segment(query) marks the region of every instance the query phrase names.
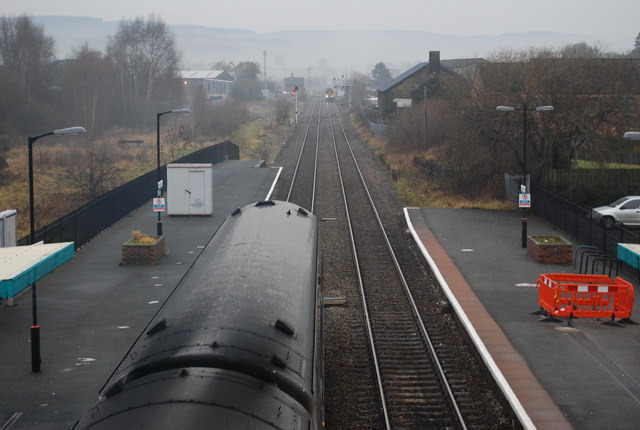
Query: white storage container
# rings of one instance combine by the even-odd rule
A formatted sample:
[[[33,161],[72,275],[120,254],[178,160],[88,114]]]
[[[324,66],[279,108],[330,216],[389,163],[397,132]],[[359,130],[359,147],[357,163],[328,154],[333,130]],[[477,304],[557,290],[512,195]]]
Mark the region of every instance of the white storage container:
[[[167,165],[167,215],[212,215],[213,211],[213,165],[210,163],[173,163]]]
[[[0,213],[0,247],[12,247],[16,246],[17,242],[17,210],[7,210]]]

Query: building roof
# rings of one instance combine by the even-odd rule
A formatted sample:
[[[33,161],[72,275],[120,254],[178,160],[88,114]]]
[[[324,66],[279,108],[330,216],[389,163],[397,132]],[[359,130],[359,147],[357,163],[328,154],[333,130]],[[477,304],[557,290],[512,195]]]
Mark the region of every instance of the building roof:
[[[421,62],[409,69],[392,80],[381,86],[375,89],[380,92],[384,92],[399,84],[414,74],[430,66],[431,62]],[[453,65],[455,61],[463,61],[461,60],[441,60],[439,69],[451,74],[453,73],[452,68],[447,65],[447,61],[448,62]],[[478,60],[472,59],[472,62]]]
[[[377,88],[377,91],[384,92],[397,85],[412,75],[425,68],[429,66],[429,62],[423,62],[414,66],[392,80],[381,86]]]
[[[214,79],[228,81],[233,81],[234,79],[232,75],[227,72],[223,70],[214,70],[212,71],[180,71],[179,75],[181,79]]]

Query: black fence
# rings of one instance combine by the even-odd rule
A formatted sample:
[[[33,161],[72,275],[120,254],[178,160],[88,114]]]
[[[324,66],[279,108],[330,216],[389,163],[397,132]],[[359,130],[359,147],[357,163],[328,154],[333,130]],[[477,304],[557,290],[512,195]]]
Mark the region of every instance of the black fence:
[[[115,223],[147,202],[156,195],[157,187],[156,171],[154,170],[115,189],[101,196],[35,232],[35,241],[56,242],[75,242],[76,249],[80,248],[94,237]],[[172,162],[175,163],[217,163],[228,159],[239,160],[239,147],[231,142],[224,142],[199,150]],[[166,164],[160,168],[161,179],[166,182]],[[19,246],[28,244],[28,235],[18,241]]]
[[[640,231],[631,229],[621,225],[607,226],[596,220],[592,220],[590,208],[584,207],[553,191],[540,185],[532,185],[532,207],[535,214],[567,233],[577,242],[581,244],[595,246],[607,255],[613,258],[617,258],[617,243],[640,243]]]
[[[610,169],[606,168],[596,169],[581,169],[550,169],[544,172],[541,178],[541,184],[546,187],[564,195],[571,195],[572,199],[586,205],[597,206],[611,202],[622,196],[637,194],[637,185],[640,181],[640,169]]]

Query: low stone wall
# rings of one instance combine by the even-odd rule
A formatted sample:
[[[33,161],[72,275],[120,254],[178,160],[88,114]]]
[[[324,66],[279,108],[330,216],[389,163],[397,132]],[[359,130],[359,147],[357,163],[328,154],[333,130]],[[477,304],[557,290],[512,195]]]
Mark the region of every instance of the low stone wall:
[[[160,236],[155,244],[151,245],[131,245],[127,243],[122,245],[122,258],[120,265],[130,266],[137,265],[158,265],[160,259],[165,253],[165,236]]]
[[[556,242],[559,238],[561,243],[546,243],[543,236],[535,236],[537,237],[527,236],[527,252],[536,262],[547,264],[562,264],[566,265],[573,264],[573,245],[561,237],[555,236],[548,242]]]

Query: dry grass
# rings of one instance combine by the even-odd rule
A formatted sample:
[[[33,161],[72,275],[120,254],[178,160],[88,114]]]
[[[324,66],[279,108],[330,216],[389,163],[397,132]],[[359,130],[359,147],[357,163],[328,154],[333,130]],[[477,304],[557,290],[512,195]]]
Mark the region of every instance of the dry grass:
[[[406,206],[417,207],[477,208],[496,210],[514,210],[517,205],[513,202],[508,202],[481,195],[476,198],[470,198],[443,192],[435,179],[431,178],[412,161],[418,157],[424,156],[424,151],[404,145],[390,145],[387,140],[375,138],[367,127],[363,125],[352,116],[352,121],[361,140],[365,141],[379,159],[387,165],[395,181],[395,185],[398,196]]]
[[[67,214],[86,202],[69,178],[69,172],[83,162],[86,141],[84,136],[66,136],[62,138],[52,136],[38,140],[33,149],[35,213],[37,229]],[[117,181],[111,186],[116,187],[134,179],[156,168],[156,135],[154,130],[145,133],[124,129],[116,129],[94,142],[94,147],[107,154],[109,162],[117,171]],[[26,142],[14,142],[4,155],[9,166],[0,173],[0,210],[18,209],[18,237],[27,236],[29,227],[28,166]],[[216,141],[230,140],[238,145],[242,159],[258,159],[272,161],[290,127],[274,123],[267,124],[265,119],[269,114],[270,105],[263,104],[255,108],[262,117],[248,122],[232,135]],[[162,128],[161,143],[161,164],[166,163],[217,142],[208,139],[186,142],[182,139],[171,139],[177,133],[169,126]],[[123,140],[132,141],[141,139],[142,143],[118,143]],[[271,112],[270,117],[275,119],[275,112]]]
[[[86,161],[82,158],[86,155],[86,142],[82,136],[65,136],[65,138],[49,137],[40,140],[34,145],[33,152],[36,229],[57,219],[85,203],[77,189],[69,178],[69,173]],[[154,132],[146,133],[133,133],[128,130],[118,129],[94,142],[94,148],[98,148],[108,154],[108,162],[118,170],[117,181],[113,186],[119,186],[156,168],[156,137]],[[24,237],[28,232],[29,224],[28,175],[27,143],[10,148],[5,154],[8,166],[0,175],[0,210],[11,209],[18,209],[18,237]],[[211,142],[194,143],[187,148],[173,152],[179,157],[210,144]],[[167,145],[161,146],[161,163],[168,162],[172,148]],[[143,140],[142,144],[128,143],[117,143],[121,140]]]
[[[264,118],[259,118],[243,125],[230,139],[240,147],[241,159],[264,160],[271,163],[275,157],[289,129],[288,126],[274,123],[268,124]]]

